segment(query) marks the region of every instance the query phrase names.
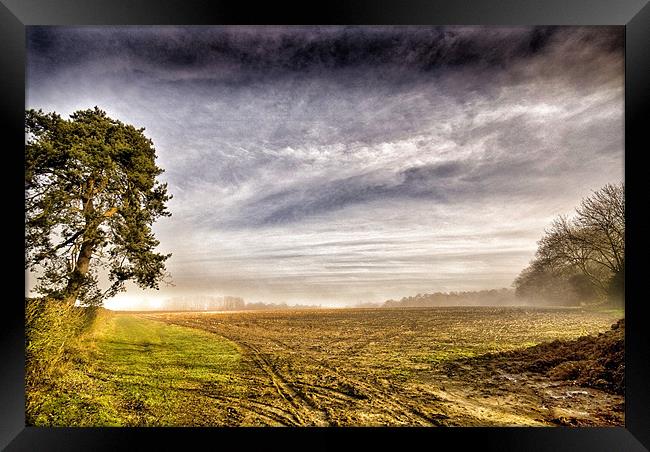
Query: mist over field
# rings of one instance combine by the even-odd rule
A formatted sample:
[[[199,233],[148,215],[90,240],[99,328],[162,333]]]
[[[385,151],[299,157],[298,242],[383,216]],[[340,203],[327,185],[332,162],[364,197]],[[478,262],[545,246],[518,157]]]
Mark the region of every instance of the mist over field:
[[[172,198],[168,206],[173,215],[153,225],[162,252],[174,254],[166,264],[175,285],[144,292],[134,287],[106,303],[110,309],[159,308],[168,300],[180,297],[241,297],[248,303],[278,303],[332,306],[350,306],[437,292],[506,289],[533,257],[540,237],[555,216],[568,213],[596,188],[623,181],[623,31],[617,27],[28,27],[27,107],[67,114],[97,105],[124,121],[146,129],[145,134],[153,140]]]

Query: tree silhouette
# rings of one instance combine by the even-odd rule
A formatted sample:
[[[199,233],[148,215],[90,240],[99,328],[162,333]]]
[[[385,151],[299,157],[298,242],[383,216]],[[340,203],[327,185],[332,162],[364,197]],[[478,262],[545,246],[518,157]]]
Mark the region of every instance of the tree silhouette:
[[[609,297],[614,298],[622,296],[623,287],[625,244],[625,215],[624,184],[616,185],[608,184],[581,202],[574,217],[559,216],[551,225],[539,242],[535,258],[515,281],[518,294],[537,292],[557,292],[562,283],[570,283],[566,287],[576,289],[584,295],[592,292],[599,298]],[[585,287],[585,279],[593,287],[592,291]],[[554,291],[550,286],[555,285]]]

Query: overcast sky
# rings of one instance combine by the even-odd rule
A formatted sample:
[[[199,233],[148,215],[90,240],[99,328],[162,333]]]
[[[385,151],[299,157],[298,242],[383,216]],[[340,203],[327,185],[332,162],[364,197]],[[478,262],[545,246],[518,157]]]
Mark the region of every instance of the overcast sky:
[[[144,128],[153,142],[173,199],[168,205],[173,216],[155,224],[161,251],[174,253],[167,263],[175,285],[156,292],[132,288],[107,306],[126,307],[130,301],[162,299],[179,295],[236,295],[252,301],[340,305],[383,300],[427,292],[507,287],[533,257],[537,241],[554,216],[571,212],[580,200],[607,183],[622,182],[624,167],[624,98],[623,27],[28,27],[27,107],[55,111],[66,117],[74,111],[98,106],[115,118]]]

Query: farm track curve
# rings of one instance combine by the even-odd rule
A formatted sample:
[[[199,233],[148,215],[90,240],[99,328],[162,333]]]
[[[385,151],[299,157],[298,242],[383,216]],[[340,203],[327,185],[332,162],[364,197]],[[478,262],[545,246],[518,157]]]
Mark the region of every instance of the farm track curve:
[[[165,320],[170,323],[216,333],[241,346],[259,370],[265,374],[276,390],[277,394],[285,401],[284,408],[290,407],[291,419],[284,417],[282,421],[290,421],[284,425],[304,425],[325,426],[334,424],[330,410],[318,408],[312,400],[318,400],[329,405],[336,405],[365,402],[364,410],[379,413],[389,424],[421,426],[441,425],[437,417],[428,417],[412,407],[409,399],[386,393],[384,388],[366,381],[344,374],[326,361],[299,351],[285,342],[274,338],[264,337],[255,338],[267,345],[274,344],[293,355],[299,355],[301,361],[307,361],[321,369],[323,373],[333,374],[338,381],[350,388],[348,392],[329,386],[298,381],[283,372],[262,352],[250,340],[245,338],[247,330],[236,326],[220,327],[198,320],[181,318]],[[371,341],[367,340],[355,345],[350,349],[356,351],[364,348]],[[246,410],[255,411],[254,407],[244,406]],[[162,320],[157,317],[149,317],[155,320]],[[278,355],[287,356],[278,350]]]

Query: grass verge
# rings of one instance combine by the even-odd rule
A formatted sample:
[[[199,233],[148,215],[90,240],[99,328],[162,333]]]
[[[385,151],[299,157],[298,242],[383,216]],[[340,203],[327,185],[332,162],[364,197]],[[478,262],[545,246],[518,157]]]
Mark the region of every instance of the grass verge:
[[[116,314],[104,311],[96,320],[93,329],[78,340],[71,349],[64,369],[54,378],[34,387],[30,399],[36,401],[28,410],[28,420],[31,425],[43,426],[174,426],[210,424],[228,425],[227,412],[209,396],[215,392],[238,396],[245,389],[229,376],[236,373],[240,358],[240,352],[236,345],[214,334],[183,327],[166,324],[129,315]]]

